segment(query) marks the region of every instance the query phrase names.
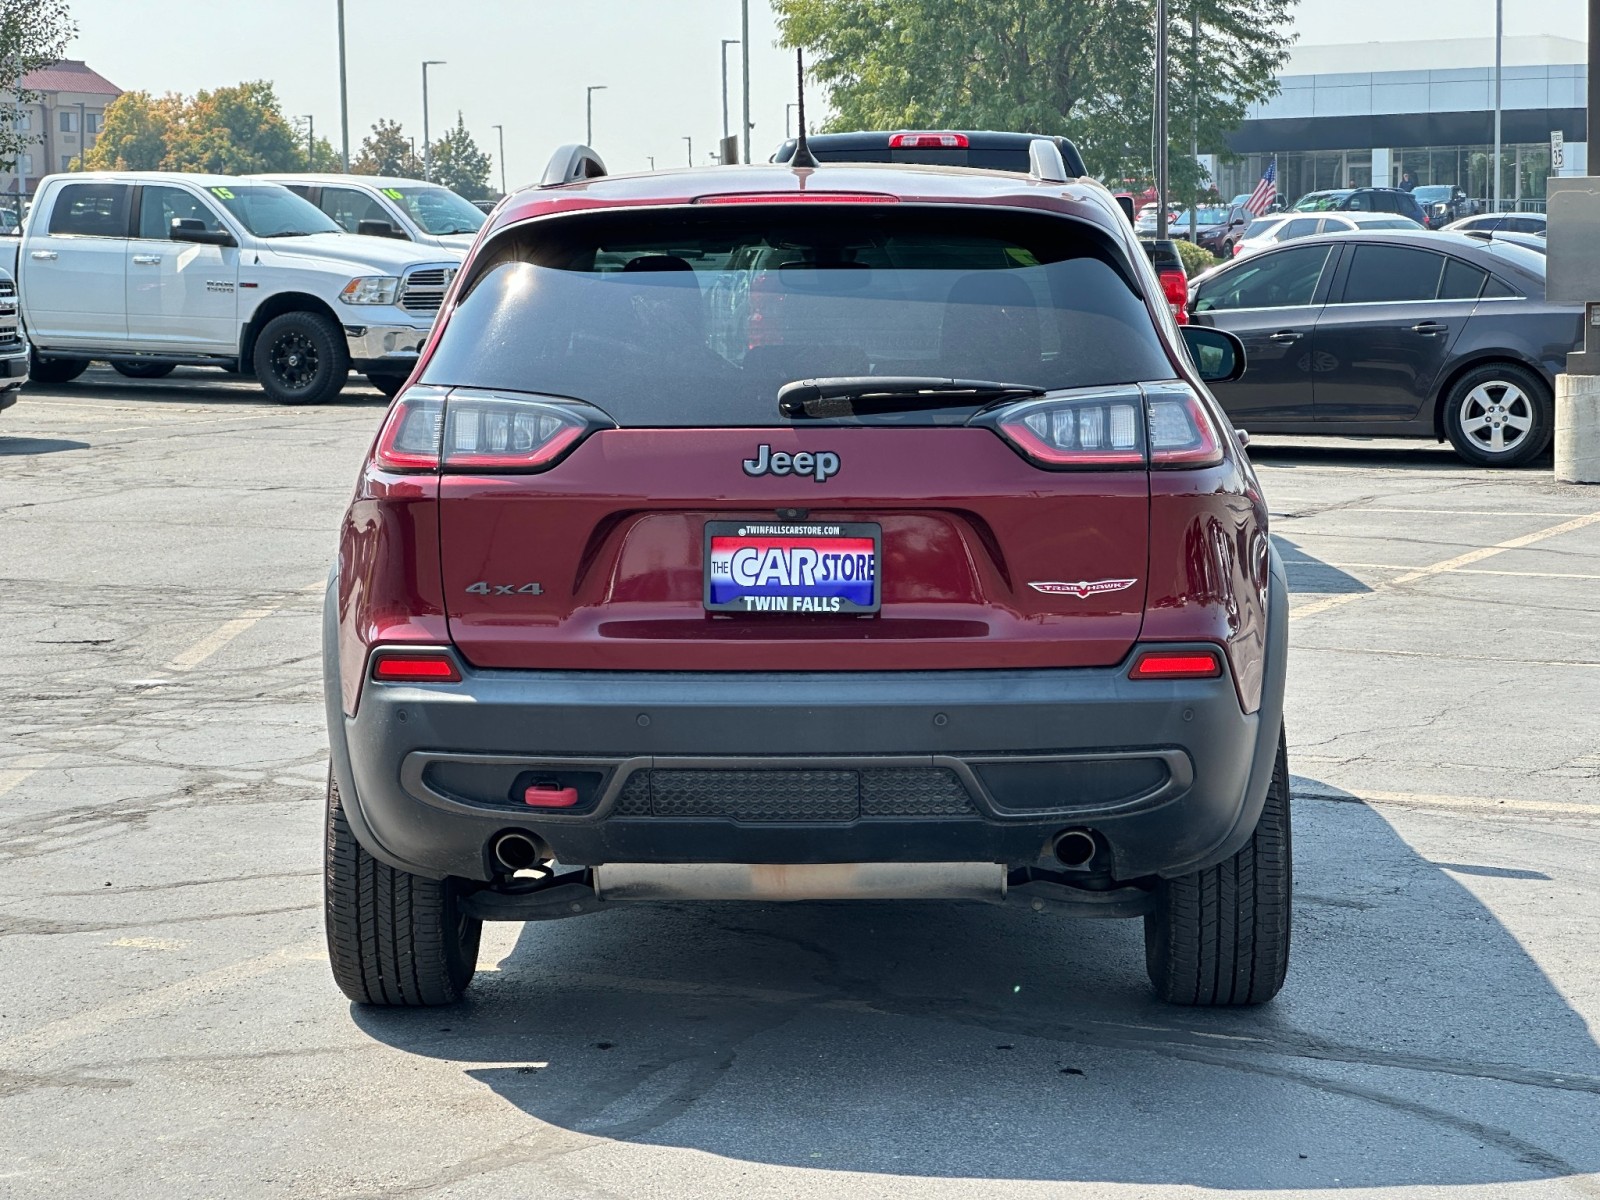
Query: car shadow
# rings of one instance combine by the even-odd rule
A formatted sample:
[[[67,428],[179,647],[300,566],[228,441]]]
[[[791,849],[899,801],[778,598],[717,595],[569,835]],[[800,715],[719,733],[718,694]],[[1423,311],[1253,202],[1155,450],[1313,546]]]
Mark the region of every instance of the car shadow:
[[[1423,439],[1404,441],[1353,437],[1345,439],[1318,437],[1309,442],[1282,435],[1259,435],[1252,438],[1248,451],[1252,463],[1277,468],[1343,466],[1433,471],[1473,471],[1478,469],[1460,458],[1449,444]],[[1549,471],[1553,464],[1553,451],[1548,449],[1526,465],[1496,469],[1528,472]]]
[[[125,377],[106,367],[92,367],[75,380],[62,384],[28,383],[22,399],[41,397],[65,399],[81,398],[88,394],[98,399],[128,399],[150,404],[219,404],[255,408],[273,408],[280,407],[267,398],[254,379],[209,368],[177,368],[169,376],[154,380],[142,380]],[[353,373],[337,400],[318,408],[339,406],[386,407],[389,401],[360,376]]]
[[[33,456],[66,451],[90,448],[90,443],[67,439],[47,438],[12,437],[0,435],[0,456]]]
[[[1337,594],[1370,592],[1371,587],[1347,572],[1326,562],[1307,552],[1291,539],[1278,535],[1272,535],[1273,544],[1277,547],[1286,570],[1290,592],[1297,594]]]
[[[355,1022],[375,1040],[417,1055],[461,1064],[463,1074],[530,1119],[597,1138],[692,1150],[740,1162],[906,1177],[1188,1185],[1222,1190],[1476,1185],[1569,1176],[1600,1169],[1600,1052],[1586,1024],[1516,938],[1455,876],[1495,865],[1428,862],[1373,807],[1316,781],[1298,779],[1295,960],[1284,994],[1261,1009],[1212,1011],[1163,1007],[1148,991],[1138,922],[1085,921],[1001,906],[935,903],[643,905],[596,917],[527,925],[499,967],[479,975],[465,1004],[439,1011],[352,1009]]]

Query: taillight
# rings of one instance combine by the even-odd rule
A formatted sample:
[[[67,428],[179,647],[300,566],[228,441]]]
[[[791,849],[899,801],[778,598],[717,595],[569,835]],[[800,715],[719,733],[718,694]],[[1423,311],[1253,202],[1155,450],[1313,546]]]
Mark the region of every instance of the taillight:
[[[1189,295],[1187,275],[1182,270],[1168,270],[1158,272],[1165,296],[1171,307],[1178,324],[1186,324],[1188,320],[1187,309]]]
[[[409,388],[394,404],[382,430],[374,457],[379,466],[398,471],[437,470],[472,472],[538,471],[547,469],[590,431],[611,424],[597,409],[544,397],[473,389]]]
[[[1145,465],[1141,391],[1096,392],[1086,396],[1051,397],[1029,401],[981,417],[981,423],[990,424],[1035,464],[1052,468],[1115,468]]]
[[[969,139],[965,134],[944,132],[946,133],[896,133],[889,138],[889,148],[894,149],[910,149],[969,148]]]
[[[1150,462],[1153,467],[1197,467],[1218,465],[1223,459],[1222,443],[1214,425],[1199,397],[1185,385],[1158,385],[1147,388],[1146,395],[1149,429]]]
[[[1222,674],[1220,658],[1216,651],[1206,650],[1183,649],[1179,650],[1146,650],[1139,654],[1129,675],[1132,680],[1161,680],[1216,678]]]
[[[379,650],[373,655],[372,678],[380,682],[460,682],[462,677],[452,657],[442,650],[420,651],[413,648],[402,650]]]
[[[852,204],[899,203],[899,197],[889,194],[818,191],[794,192],[777,192],[717,194],[697,197],[692,201],[697,205],[783,205],[801,203],[837,203]]]

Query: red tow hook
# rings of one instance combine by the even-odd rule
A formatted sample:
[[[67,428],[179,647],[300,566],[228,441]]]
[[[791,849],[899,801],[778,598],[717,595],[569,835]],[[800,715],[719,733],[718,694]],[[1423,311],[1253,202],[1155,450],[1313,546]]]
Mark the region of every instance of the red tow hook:
[[[551,782],[542,782],[530,786],[525,790],[524,801],[526,805],[543,808],[565,808],[577,806],[579,800],[578,789],[571,787],[563,787]]]

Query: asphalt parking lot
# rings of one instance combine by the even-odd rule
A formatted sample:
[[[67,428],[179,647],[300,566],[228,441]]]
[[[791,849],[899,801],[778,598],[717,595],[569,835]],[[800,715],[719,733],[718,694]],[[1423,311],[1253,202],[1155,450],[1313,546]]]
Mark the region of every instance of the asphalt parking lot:
[[[320,847],[325,753],[319,670],[319,607],[339,514],[384,404],[374,390],[351,388],[340,405],[300,410],[268,406],[254,387],[195,370],[143,384],[95,368],[75,386],[32,388],[0,424],[0,1057],[0,1195],[124,1197],[1167,1197],[1207,1192],[1408,1196],[1600,1197],[1600,490],[1556,486],[1548,469],[1475,471],[1431,443],[1259,440],[1254,448],[1294,590],[1288,724],[1297,841],[1295,959],[1283,996],[1259,1011],[1193,1012],[1162,1007],[1148,994],[1139,927],[970,905],[652,906],[538,926],[489,926],[471,1001],[450,1011],[353,1010],[330,981],[321,933]]]

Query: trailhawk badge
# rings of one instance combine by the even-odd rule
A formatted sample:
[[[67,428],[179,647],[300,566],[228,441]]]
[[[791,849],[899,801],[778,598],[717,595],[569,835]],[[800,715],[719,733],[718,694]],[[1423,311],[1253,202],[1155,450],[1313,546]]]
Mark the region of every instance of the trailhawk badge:
[[[1125,590],[1136,583],[1136,579],[1108,579],[1093,581],[1063,582],[1048,581],[1030,582],[1029,586],[1042,593],[1054,595],[1072,595],[1082,599],[1095,595]]]

